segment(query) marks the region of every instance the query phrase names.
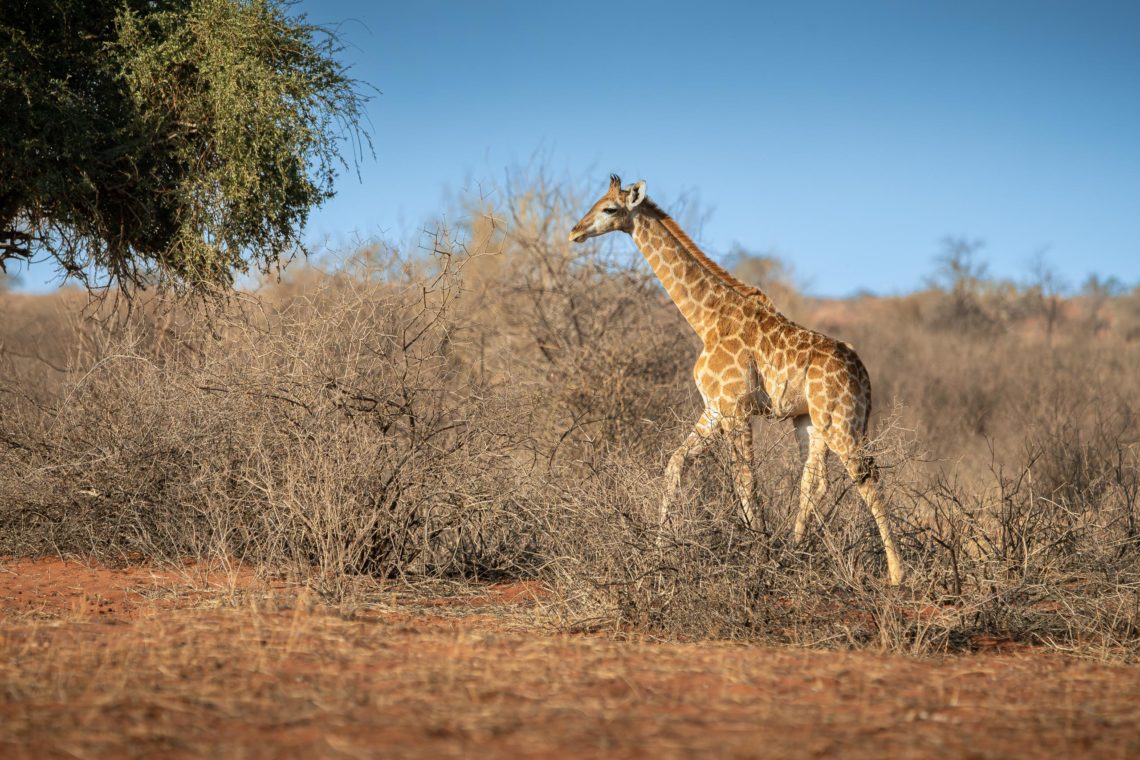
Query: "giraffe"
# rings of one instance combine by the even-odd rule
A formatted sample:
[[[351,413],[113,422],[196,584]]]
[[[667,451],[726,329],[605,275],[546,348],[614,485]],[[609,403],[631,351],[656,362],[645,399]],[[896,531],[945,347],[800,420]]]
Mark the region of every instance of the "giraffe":
[[[569,240],[575,244],[616,230],[630,234],[671,298],[704,344],[694,368],[694,377],[705,406],[692,431],[670,457],[665,473],[666,487],[658,522],[663,530],[686,465],[709,445],[716,434],[725,434],[731,442],[735,491],[746,523],[755,530],[751,419],[757,415],[792,420],[804,462],[793,540],[799,544],[812,511],[827,490],[826,459],[830,451],[838,456],[873,516],[884,544],[890,584],[898,585],[904,576],[878,485],[878,468],[865,450],[872,394],[868,372],[851,346],[801,326],[782,316],[763,291],[740,282],[706,256],[667,213],[647,198],[644,180],[623,188],[619,177],[611,174],[609,188],[570,231]]]

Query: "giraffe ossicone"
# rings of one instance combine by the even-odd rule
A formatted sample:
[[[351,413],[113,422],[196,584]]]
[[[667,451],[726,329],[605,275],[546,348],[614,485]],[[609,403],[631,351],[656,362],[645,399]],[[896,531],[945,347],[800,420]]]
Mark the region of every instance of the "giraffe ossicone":
[[[866,368],[850,345],[801,326],[784,317],[761,290],[742,283],[706,256],[670,216],[648,199],[644,180],[623,188],[618,175],[611,175],[609,189],[568,233],[573,244],[614,231],[630,234],[671,298],[704,344],[693,375],[705,406],[692,432],[672,455],[666,469],[666,489],[660,512],[660,527],[664,529],[686,464],[707,447],[714,435],[726,434],[732,442],[734,485],[746,523],[757,528],[752,467],[752,417],[759,415],[792,420],[804,459],[799,506],[793,540],[800,542],[808,519],[826,490],[826,456],[833,451],[846,469],[873,516],[884,545],[890,583],[901,583],[903,571],[878,486],[878,470],[866,450],[872,390]]]

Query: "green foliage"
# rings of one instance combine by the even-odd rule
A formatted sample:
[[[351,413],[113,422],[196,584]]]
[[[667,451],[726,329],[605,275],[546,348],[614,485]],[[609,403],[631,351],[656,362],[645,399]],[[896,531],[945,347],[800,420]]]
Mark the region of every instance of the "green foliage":
[[[358,125],[366,98],[335,58],[340,49],[334,36],[290,14],[280,0],[7,0],[0,8],[0,186],[0,259],[46,253],[88,286],[140,284],[158,279],[182,288],[230,283],[236,272],[269,271],[301,248],[300,233],[310,209],[332,196],[342,139],[368,141]]]

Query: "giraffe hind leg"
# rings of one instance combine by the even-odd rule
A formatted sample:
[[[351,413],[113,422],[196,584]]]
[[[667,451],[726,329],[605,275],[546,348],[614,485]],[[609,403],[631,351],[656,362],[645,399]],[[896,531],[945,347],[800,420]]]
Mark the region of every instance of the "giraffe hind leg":
[[[883,503],[878,482],[878,471],[873,459],[862,451],[849,436],[839,437],[833,435],[827,444],[840,457],[849,475],[855,483],[860,496],[871,512],[881,537],[888,565],[888,578],[891,585],[898,585],[903,581],[904,571],[891,530],[886,508]]]
[[[745,417],[735,421],[727,431],[731,442],[734,487],[741,506],[742,513],[746,524],[750,530],[757,531],[760,527],[756,517],[754,476],[752,468],[753,436],[751,418]]]
[[[826,459],[829,450],[825,438],[812,426],[809,415],[801,415],[794,420],[797,439],[799,443],[804,466],[801,478],[799,509],[795,523],[793,537],[794,545],[798,545],[802,539],[808,519],[823,497],[827,490]]]
[[[905,573],[894,542],[885,508],[882,502],[880,490],[877,480],[869,478],[857,483],[857,488],[863,500],[868,506],[874,518],[882,539],[887,560],[889,582],[893,585],[899,585],[902,581]]]

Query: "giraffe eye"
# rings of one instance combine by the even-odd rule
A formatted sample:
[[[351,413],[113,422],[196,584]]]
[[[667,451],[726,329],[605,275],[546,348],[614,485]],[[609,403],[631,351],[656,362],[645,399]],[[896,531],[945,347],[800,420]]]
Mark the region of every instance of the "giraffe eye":
[[[603,213],[609,214],[613,214],[617,213],[618,209],[614,207],[609,207],[602,209]]]

